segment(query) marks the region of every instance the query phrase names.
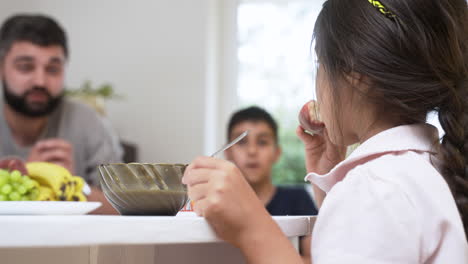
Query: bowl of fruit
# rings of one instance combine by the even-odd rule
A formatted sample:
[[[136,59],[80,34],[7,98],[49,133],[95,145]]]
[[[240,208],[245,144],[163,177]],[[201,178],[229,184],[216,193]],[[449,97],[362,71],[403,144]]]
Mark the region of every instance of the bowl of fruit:
[[[72,175],[68,170],[61,166],[52,163],[44,162],[32,162],[24,163],[20,158],[9,157],[0,161],[0,201],[86,201],[86,197],[82,192],[85,183],[82,177]]]
[[[21,159],[14,157],[9,157],[0,161],[0,214],[20,215],[53,214],[84,214],[92,211],[100,206],[101,202],[86,202],[87,198],[83,193],[83,188],[85,184],[84,179],[78,176],[73,176],[68,170],[61,166],[52,163],[44,162],[32,162],[24,163]]]
[[[188,198],[186,186],[181,181],[182,177],[187,166],[186,164],[146,163],[117,163],[113,164],[104,164],[99,166],[100,178],[101,187],[106,198],[121,215],[176,215],[179,211],[187,202]]]

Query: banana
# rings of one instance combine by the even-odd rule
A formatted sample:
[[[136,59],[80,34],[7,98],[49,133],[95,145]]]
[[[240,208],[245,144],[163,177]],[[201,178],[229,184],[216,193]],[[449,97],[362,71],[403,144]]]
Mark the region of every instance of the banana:
[[[81,192],[76,192],[72,197],[72,201],[87,201],[87,199],[85,195],[80,191]]]
[[[71,201],[72,197],[76,190],[76,186],[75,181],[72,176],[69,180],[68,178],[66,182],[67,186],[65,196],[67,201]]]
[[[72,177],[75,182],[76,185],[75,186],[76,191],[77,191],[81,192],[84,186],[84,179],[82,177],[76,176],[74,176]]]
[[[68,200],[69,195],[71,199],[70,189],[71,189],[69,182],[72,180],[72,175],[66,169],[61,166],[52,163],[44,162],[31,162],[26,164],[26,167],[29,173],[29,177],[39,182],[39,184],[48,187],[52,190],[55,195],[55,199],[62,201]]]
[[[39,193],[38,197],[35,199],[38,201],[55,201],[56,199],[56,198],[52,189],[48,187],[42,185],[38,187]]]
[[[72,176],[69,171],[61,166],[52,163],[44,162],[31,162],[26,164],[26,167],[29,173],[30,178],[38,182],[39,184],[39,195],[37,200],[42,200],[77,201],[87,201],[86,196],[82,193],[82,189],[85,183],[83,178],[78,176]]]
[[[72,177],[74,189],[74,193],[71,198],[70,200],[73,201],[87,201],[87,200],[86,196],[82,193],[82,190],[85,184],[85,182],[83,178],[78,176],[74,176]]]

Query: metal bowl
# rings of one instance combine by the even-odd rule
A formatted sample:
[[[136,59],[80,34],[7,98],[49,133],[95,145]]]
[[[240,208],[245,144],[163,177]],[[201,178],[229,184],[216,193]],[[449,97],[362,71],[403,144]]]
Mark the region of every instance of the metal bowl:
[[[168,164],[130,163],[126,164],[122,163],[116,163],[114,164],[104,164],[99,166],[100,178],[101,187],[106,198],[119,213],[123,215],[176,215],[179,210],[185,205],[188,199],[186,186],[181,181],[182,177],[187,166],[186,164]]]

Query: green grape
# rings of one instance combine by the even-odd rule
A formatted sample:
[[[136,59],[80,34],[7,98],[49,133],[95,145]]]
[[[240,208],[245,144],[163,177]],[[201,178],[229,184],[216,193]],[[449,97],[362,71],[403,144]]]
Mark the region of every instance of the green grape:
[[[36,186],[37,182],[35,182],[35,181],[28,178],[26,179],[24,179],[23,182],[23,186],[25,186],[27,190],[31,190],[32,189]]]
[[[21,195],[17,192],[11,192],[8,196],[8,198],[12,201],[17,201],[21,199]]]
[[[8,171],[3,169],[0,169],[0,177],[8,177],[10,175]]]
[[[19,194],[23,195],[28,191],[26,187],[23,185],[21,185],[16,188],[16,189]]]
[[[22,185],[18,182],[13,182],[9,184],[11,185],[11,186],[14,191],[18,189],[19,185],[20,186]]]
[[[29,194],[29,199],[33,201],[36,200],[37,200],[38,196],[39,198],[40,191],[36,188],[34,189],[32,189]]]
[[[18,170],[14,170],[14,171],[10,173],[10,180],[13,182],[19,182],[21,180],[22,176],[20,172]]]
[[[5,195],[1,194],[0,195],[0,201],[6,201],[7,199],[7,197]]]
[[[8,183],[9,181],[9,176],[7,175],[0,174],[0,187]]]
[[[11,185],[9,184],[5,184],[5,185],[1,187],[0,192],[3,194],[7,195],[12,192],[12,188],[13,189]]]
[[[23,184],[27,177],[28,176],[22,176],[19,180],[18,182],[22,184]]]

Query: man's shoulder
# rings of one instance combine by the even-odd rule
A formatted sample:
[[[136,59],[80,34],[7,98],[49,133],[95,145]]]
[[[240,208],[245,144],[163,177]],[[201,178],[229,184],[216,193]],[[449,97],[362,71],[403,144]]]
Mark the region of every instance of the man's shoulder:
[[[85,104],[69,98],[65,98],[57,112],[52,117],[52,123],[57,123],[57,126],[60,136],[73,135],[79,137],[86,137],[90,135],[90,133],[85,133],[84,131],[92,132],[94,138],[99,136],[97,135],[109,133],[103,118],[101,118],[95,110]]]
[[[97,112],[89,106],[74,99],[69,98],[65,97],[63,101],[62,109],[62,114],[66,119],[74,122],[79,121],[86,121],[88,122],[97,121],[100,119]]]
[[[94,110],[89,106],[75,99],[67,97],[65,97],[63,101],[63,105],[64,109],[70,110],[79,113],[84,113],[92,115],[97,115],[96,111]]]

